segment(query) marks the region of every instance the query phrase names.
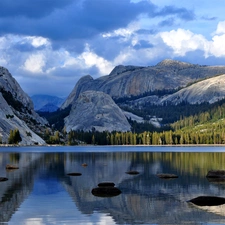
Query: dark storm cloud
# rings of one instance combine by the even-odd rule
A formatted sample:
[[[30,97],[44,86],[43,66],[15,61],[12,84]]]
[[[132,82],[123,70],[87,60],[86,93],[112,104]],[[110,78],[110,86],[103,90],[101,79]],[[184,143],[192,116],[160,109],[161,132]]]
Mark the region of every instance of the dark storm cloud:
[[[54,40],[86,39],[90,39],[94,36],[101,33],[107,32],[127,26],[130,22],[134,20],[140,15],[144,13],[149,15],[151,17],[171,15],[175,15],[185,20],[190,20],[194,18],[194,13],[184,8],[178,8],[171,6],[167,6],[160,10],[153,4],[149,1],[142,1],[137,3],[133,3],[128,0],[53,0],[40,0],[36,1],[24,0],[0,0],[0,35],[9,34],[16,34],[38,36],[42,36]]]
[[[193,11],[189,10],[186,10],[188,9],[181,7],[183,8],[179,8],[172,6],[167,6],[163,7],[158,13],[155,14],[158,16],[162,16],[175,15],[179,18],[183,20],[190,21],[190,20],[194,20],[196,16],[195,15]]]
[[[52,39],[61,40],[59,39],[89,38],[99,33],[108,31],[122,27],[127,25],[140,14],[146,12],[151,13],[155,10],[155,6],[149,2],[145,1],[137,3],[132,3],[128,0],[119,1],[111,0],[62,0],[54,0],[56,1],[48,0],[31,1],[25,0],[0,0],[0,19],[1,17],[0,26],[1,34],[7,33],[18,34],[42,36]]]
[[[31,18],[39,18],[47,15],[50,14],[56,9],[62,8],[72,3],[74,1],[72,0],[32,0],[34,1],[28,0],[1,0],[0,3],[0,17],[16,17],[21,16]]]

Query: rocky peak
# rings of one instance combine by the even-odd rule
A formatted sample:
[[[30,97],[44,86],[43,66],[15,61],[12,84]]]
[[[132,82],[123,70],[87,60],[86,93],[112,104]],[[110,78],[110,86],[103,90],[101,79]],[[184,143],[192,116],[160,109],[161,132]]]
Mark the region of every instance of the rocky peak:
[[[129,71],[133,71],[137,69],[143,68],[144,67],[133,66],[129,65],[131,66],[118,65],[120,66],[117,66],[113,69],[109,75],[109,76],[118,75]]]
[[[131,127],[122,111],[115,103],[110,96],[102,92],[94,91],[87,91],[80,94],[79,98],[74,102],[73,102],[71,110],[69,116],[65,118],[65,127],[68,133],[71,130],[81,130],[88,131],[92,130],[103,131],[129,131]]]
[[[92,83],[94,79],[89,75],[88,75],[81,77],[78,81],[74,88],[64,103],[62,104],[61,109],[65,109],[66,108],[74,102],[72,101],[74,101],[78,98],[79,94],[80,93],[84,91],[89,88],[92,89],[91,86]]]
[[[180,69],[192,67],[196,66],[196,65],[188,63],[175,60],[170,59],[166,59],[162,61],[157,64],[156,67],[160,67],[162,68],[166,67],[169,68]]]

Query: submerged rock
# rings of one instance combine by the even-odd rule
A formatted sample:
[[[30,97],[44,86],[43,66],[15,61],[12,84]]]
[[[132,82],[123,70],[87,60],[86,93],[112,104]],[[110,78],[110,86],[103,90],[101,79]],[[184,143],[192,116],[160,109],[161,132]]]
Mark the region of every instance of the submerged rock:
[[[190,202],[198,206],[216,206],[225,204],[225,198],[220,197],[208,196],[200,196],[198,197],[190,200],[187,202]]]
[[[174,174],[162,173],[156,175],[159,176],[157,177],[164,179],[169,179],[178,178],[178,175]]]
[[[140,173],[137,171],[127,171],[126,173],[130,175],[136,175]]]
[[[208,172],[206,176],[208,178],[225,178],[225,170],[212,170],[208,171]]]
[[[19,167],[14,165],[7,164],[6,167],[7,170],[10,170],[19,169]]]
[[[82,174],[81,173],[73,172],[74,173],[69,173],[66,175],[73,176],[81,176]]]
[[[92,189],[92,193],[94,196],[101,197],[112,197],[117,196],[122,193],[121,192],[118,188],[110,186],[102,186]]]
[[[99,183],[98,186],[99,187],[113,187],[116,185],[112,182],[101,182],[103,183]]]
[[[0,177],[0,182],[3,182],[8,180],[8,178],[4,177]]]

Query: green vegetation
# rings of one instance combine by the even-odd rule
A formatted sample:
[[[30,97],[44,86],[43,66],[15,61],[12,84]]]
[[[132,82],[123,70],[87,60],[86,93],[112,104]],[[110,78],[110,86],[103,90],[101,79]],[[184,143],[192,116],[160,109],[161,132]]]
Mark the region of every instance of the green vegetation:
[[[18,129],[14,129],[16,130],[10,130],[9,138],[8,139],[8,143],[11,144],[18,144],[21,140],[22,142],[22,138],[21,137]]]
[[[129,119],[128,120],[132,127],[131,132],[106,132],[108,131],[100,132],[94,130],[86,132],[81,130],[77,131],[71,131],[67,133],[63,130],[63,119],[69,114],[70,108],[64,110],[46,114],[51,126],[56,130],[52,134],[48,128],[43,136],[48,144],[62,144],[75,145],[83,143],[87,144],[104,145],[171,145],[194,144],[225,144],[225,100],[223,100],[213,104],[208,104],[208,103],[192,105],[184,103],[176,106],[169,105],[167,106],[154,106],[138,111],[141,116],[146,115],[146,112],[157,117],[163,118],[164,125],[160,128],[157,128],[147,122],[142,123],[138,123]],[[146,121],[150,118],[146,116]]]
[[[69,115],[71,108],[71,106],[69,106],[66,108],[61,110],[61,109],[56,110],[58,111],[52,112],[42,112],[38,111],[37,113],[42,117],[45,117],[48,121],[50,125],[50,126],[54,126],[54,129],[58,130],[62,130],[64,126],[64,118]]]

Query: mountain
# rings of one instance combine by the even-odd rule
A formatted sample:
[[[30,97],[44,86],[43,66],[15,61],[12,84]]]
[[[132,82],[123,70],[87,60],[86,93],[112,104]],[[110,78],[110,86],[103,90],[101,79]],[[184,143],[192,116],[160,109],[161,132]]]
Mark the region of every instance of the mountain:
[[[170,103],[171,104],[178,104],[182,102],[186,102],[190,104],[198,104],[202,103],[207,102],[211,104],[225,98],[225,74],[218,76],[201,81],[200,81],[185,88],[184,88],[179,91],[175,93],[164,97],[160,100],[160,104]]]
[[[40,117],[34,110],[32,101],[26,93],[22,90],[20,86],[17,82],[12,76],[6,68],[0,66],[0,106],[1,104],[0,111],[0,134],[2,143],[8,143],[8,138],[11,130],[15,130],[18,129],[22,140],[19,144],[26,145],[39,144],[43,144],[46,142],[41,138],[36,133],[41,131],[44,126],[49,123],[45,119]]]
[[[45,95],[41,95],[35,95],[31,96],[31,98],[33,102],[34,106],[34,110],[37,111],[41,111],[52,112],[57,110],[61,105],[65,99],[64,98],[60,98],[56,96]]]
[[[90,130],[103,131],[130,131],[131,127],[122,111],[115,103],[110,96],[102,92],[92,91],[87,91],[80,94],[80,95],[73,104],[69,115],[65,119],[65,123],[66,131],[68,132],[72,130],[77,130],[92,131]]]
[[[38,112],[54,112],[58,110],[59,108],[59,107],[53,104],[49,103],[47,103],[47,104],[43,106],[43,107],[38,110]]]
[[[181,88],[185,87],[190,83],[196,82],[196,81],[207,78],[212,77],[216,75],[225,74],[225,66],[205,66],[193,64],[172,60],[166,59],[154,66],[145,67],[129,66],[122,66],[122,65],[115,67],[109,75],[94,79],[89,75],[83,77],[79,80],[70,94],[66,100],[63,104],[61,108],[65,108],[78,98],[79,94],[87,90],[100,91],[110,95],[114,99],[125,98],[144,95],[151,94],[159,90],[164,91],[175,91]]]

